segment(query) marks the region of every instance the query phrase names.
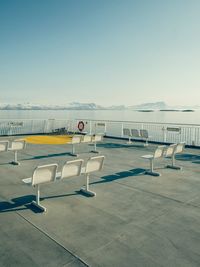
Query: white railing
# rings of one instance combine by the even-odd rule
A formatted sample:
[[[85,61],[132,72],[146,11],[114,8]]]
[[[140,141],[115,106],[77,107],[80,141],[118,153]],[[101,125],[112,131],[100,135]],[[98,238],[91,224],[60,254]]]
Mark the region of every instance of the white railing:
[[[144,129],[148,130],[149,136],[150,136],[149,141],[168,143],[186,142],[187,145],[200,146],[200,125],[195,124],[165,123],[146,122],[124,121],[98,120],[84,119],[76,119],[76,123],[81,120],[85,123],[85,131],[89,133],[103,133],[107,136],[114,137],[123,137],[123,128],[136,129],[141,130],[139,129]]]
[[[50,133],[54,131],[59,128],[65,128],[69,131],[74,131],[74,121],[61,119],[46,119],[48,120],[42,119],[8,119],[1,119],[0,122],[0,135],[13,135],[34,134],[39,134]]]
[[[124,121],[99,120],[83,119],[68,120],[60,119],[0,119],[0,135],[13,135],[36,134],[42,134],[55,132],[54,131],[59,128],[66,128],[70,132],[77,132],[78,130],[77,126],[79,121],[83,121],[85,125],[84,132],[92,134],[97,133],[101,133],[107,136],[114,137],[123,138],[123,128],[138,129],[147,129],[150,137],[149,141],[168,143],[176,143],[181,141],[185,141],[187,145],[200,146],[200,125],[194,124],[164,123],[146,122]]]

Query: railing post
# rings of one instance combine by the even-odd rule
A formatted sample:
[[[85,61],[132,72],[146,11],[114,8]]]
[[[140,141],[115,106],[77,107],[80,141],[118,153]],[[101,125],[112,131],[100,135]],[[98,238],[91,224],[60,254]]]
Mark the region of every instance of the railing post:
[[[34,121],[32,119],[31,122],[31,133],[33,133],[33,129],[34,127],[33,124],[34,126]]]
[[[162,129],[163,133],[163,142],[166,143],[166,138],[167,140],[166,135],[166,130],[164,126],[163,127]]]
[[[122,122],[121,129],[121,137],[123,137],[123,132],[124,124]]]
[[[91,136],[92,132],[92,123],[93,122],[89,121],[89,133]]]
[[[45,134],[48,130],[48,120],[44,120],[44,126],[43,131]]]

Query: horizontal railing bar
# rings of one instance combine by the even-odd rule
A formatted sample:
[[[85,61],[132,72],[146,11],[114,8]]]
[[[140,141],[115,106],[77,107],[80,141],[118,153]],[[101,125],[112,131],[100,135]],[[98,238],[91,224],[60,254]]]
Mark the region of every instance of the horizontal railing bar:
[[[200,127],[200,124],[194,124],[182,123],[178,123],[164,122],[166,123],[160,122],[155,122],[137,121],[126,121],[128,120],[124,121],[112,120],[94,119],[83,118],[67,119],[58,119],[54,118],[46,119],[24,119],[26,118],[18,119],[14,118],[14,119],[9,118],[9,119],[2,118],[1,117],[0,122],[3,121],[44,121],[48,120],[63,121],[79,121],[77,120],[90,121],[94,122],[97,121],[113,123],[134,123],[158,125],[172,125],[189,126],[193,126]]]
[[[106,122],[121,123],[137,123],[148,124],[163,125],[176,125],[191,126],[195,126],[200,127],[200,124],[194,124],[178,123],[172,123],[164,122],[166,123],[160,122],[151,122],[135,121],[122,121],[110,120],[94,119],[90,119],[76,118],[75,120],[91,121],[95,122],[96,121]]]

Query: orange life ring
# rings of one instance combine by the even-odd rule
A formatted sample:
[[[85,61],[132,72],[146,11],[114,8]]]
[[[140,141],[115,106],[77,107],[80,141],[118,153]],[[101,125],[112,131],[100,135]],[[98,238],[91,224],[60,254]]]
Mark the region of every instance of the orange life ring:
[[[79,131],[83,131],[84,129],[84,122],[83,121],[79,121],[78,126]]]

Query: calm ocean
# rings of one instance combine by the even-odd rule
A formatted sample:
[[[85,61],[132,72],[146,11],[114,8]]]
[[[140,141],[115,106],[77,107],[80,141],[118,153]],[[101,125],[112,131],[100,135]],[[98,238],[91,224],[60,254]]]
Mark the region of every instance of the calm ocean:
[[[0,119],[74,119],[78,118],[85,119],[111,120],[130,121],[153,122],[174,123],[199,124],[200,124],[200,109],[193,112],[163,112],[159,111],[149,112],[142,112],[126,110],[121,111],[121,110],[117,111],[105,110],[90,111],[86,110],[80,111],[82,110],[57,110],[59,111],[51,110],[46,111],[44,110],[32,110],[28,111],[16,110],[0,110]]]

